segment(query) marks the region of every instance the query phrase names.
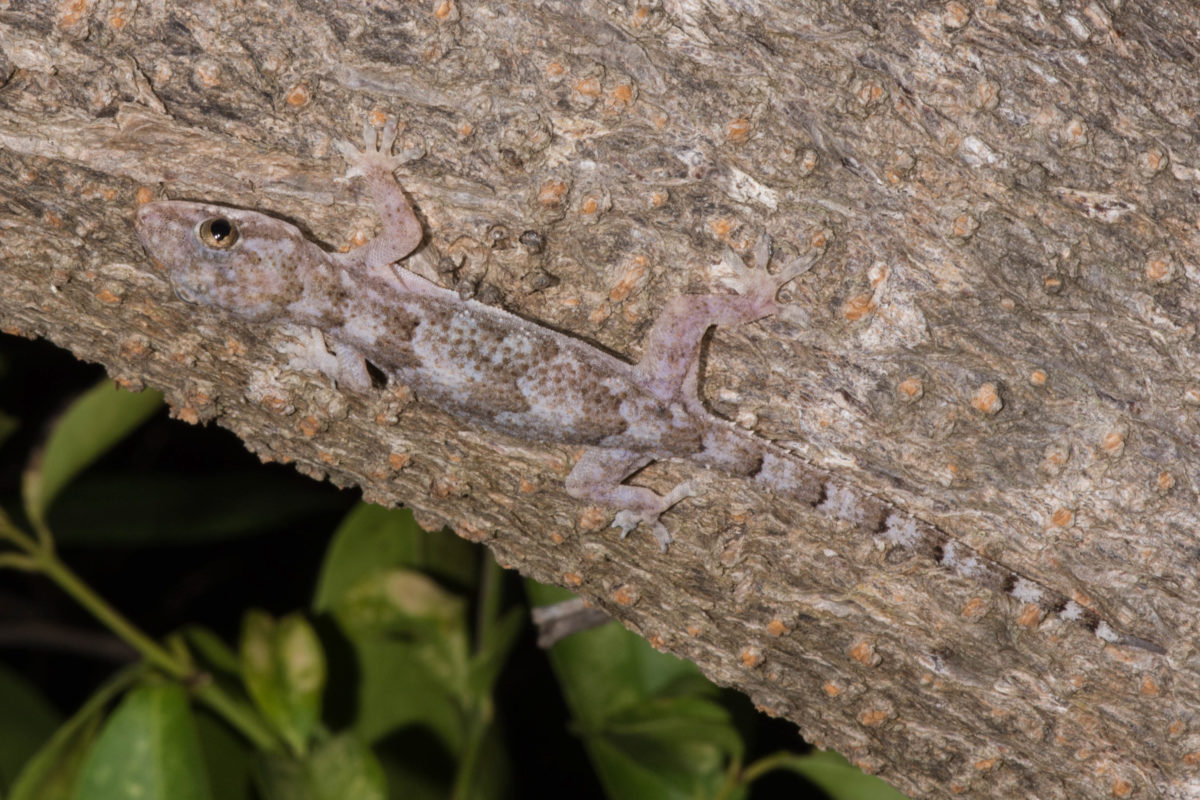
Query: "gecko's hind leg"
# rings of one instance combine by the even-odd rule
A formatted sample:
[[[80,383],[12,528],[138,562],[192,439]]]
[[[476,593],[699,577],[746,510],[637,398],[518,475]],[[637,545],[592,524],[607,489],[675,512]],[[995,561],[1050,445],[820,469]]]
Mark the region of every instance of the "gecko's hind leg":
[[[648,335],[645,353],[636,368],[652,391],[662,398],[672,399],[681,395],[690,400],[694,396],[701,339],[710,327],[742,324],[774,314],[778,308],[775,296],[780,287],[808,271],[823,251],[818,247],[787,265],[779,274],[771,275],[766,269],[771,250],[769,237],[763,235],[755,245],[755,268],[751,269],[731,250],[726,251],[724,260],[736,275],[728,281],[739,293],[735,295],[684,295],[673,298],[659,314]]]
[[[598,448],[588,448],[565,480],[565,488],[572,497],[588,500],[620,509],[612,526],[622,528],[622,539],[642,523],[650,526],[661,551],[666,552],[672,539],[669,532],[659,519],[660,515],[683,499],[697,494],[697,481],[684,481],[665,495],[660,495],[649,489],[623,484],[624,480],[654,459],[648,455],[629,451]]]

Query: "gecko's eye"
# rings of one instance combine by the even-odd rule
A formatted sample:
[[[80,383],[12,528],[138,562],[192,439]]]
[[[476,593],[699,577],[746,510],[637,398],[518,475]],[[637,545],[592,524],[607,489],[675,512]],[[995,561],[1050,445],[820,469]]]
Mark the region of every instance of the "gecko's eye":
[[[236,224],[230,219],[223,217],[212,217],[201,222],[197,228],[197,235],[201,243],[208,248],[218,250],[228,250],[239,240],[239,234]]]

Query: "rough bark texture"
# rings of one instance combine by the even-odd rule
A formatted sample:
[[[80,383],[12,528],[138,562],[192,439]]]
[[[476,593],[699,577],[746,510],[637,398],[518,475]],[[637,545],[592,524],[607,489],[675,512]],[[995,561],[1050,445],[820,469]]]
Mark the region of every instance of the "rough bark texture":
[[[1200,17],[1192,0],[853,2],[774,0],[316,2],[312,0],[210,3],[0,0],[0,320],[6,332],[45,337],[106,368],[125,386],[163,388],[179,418],[229,426],[258,454],[363,490],[369,500],[413,505],[423,520],[487,543],[503,563],[591,597],[660,647],[695,660],[708,674],[917,797],[1200,797],[1200,679],[1196,634],[1200,368],[1198,361]],[[896,559],[821,515],[720,476],[665,517],[678,542],[663,556],[644,532],[620,543],[605,512],[568,499],[561,483],[577,453],[474,431],[400,391],[343,395],[319,375],[286,372],[277,334],[179,303],[140,251],[129,225],[137,202],[164,196],[259,208],[296,221],[327,247],[348,247],[377,224],[359,188],[342,183],[333,139],[352,138],[368,114],[398,116],[427,153],[401,177],[428,224],[419,264],[489,300],[635,357],[655,312],[670,295],[714,286],[711,265],[725,240],[739,249],[767,230],[781,251],[803,249],[815,230],[833,231],[829,254],[792,289],[787,316],[714,335],[704,391],[713,408],[945,530],[989,556],[1098,609],[1125,630],[1166,645],[1167,656],[1107,646],[1080,628],[1037,616],[918,557]],[[686,465],[655,465],[638,479],[658,489],[695,472]]]

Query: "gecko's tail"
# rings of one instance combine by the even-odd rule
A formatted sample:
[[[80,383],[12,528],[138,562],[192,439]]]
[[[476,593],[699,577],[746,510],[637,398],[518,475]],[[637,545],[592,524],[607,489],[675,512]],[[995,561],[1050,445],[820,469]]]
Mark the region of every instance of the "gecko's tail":
[[[898,510],[881,510],[874,532],[886,544],[905,547],[932,557],[935,562],[952,572],[1038,609],[1045,615],[1052,615],[1085,628],[1103,641],[1117,645],[1137,648],[1160,654],[1165,653],[1165,648],[1152,641],[1121,632],[1092,609],[983,555],[937,528]]]
[[[850,523],[873,536],[883,547],[926,556],[953,573],[1040,610],[1039,620],[1049,615],[1080,625],[1102,640],[1115,645],[1140,649],[1162,655],[1166,650],[1154,641],[1122,632],[1091,609],[990,559],[939,529],[860,491],[839,483],[822,471],[805,464],[795,457],[770,447],[766,451],[753,478],[780,494],[800,500],[836,518]]]

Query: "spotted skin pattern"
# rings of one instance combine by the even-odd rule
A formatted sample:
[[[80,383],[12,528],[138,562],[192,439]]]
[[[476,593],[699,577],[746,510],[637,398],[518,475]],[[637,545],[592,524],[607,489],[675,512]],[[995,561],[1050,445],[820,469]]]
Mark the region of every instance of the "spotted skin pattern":
[[[249,322],[311,328],[310,354],[295,365],[319,369],[345,389],[367,393],[372,385],[367,362],[383,372],[388,380],[411,387],[419,398],[479,427],[529,441],[585,446],[584,453],[564,483],[569,495],[616,509],[614,524],[624,535],[645,524],[665,552],[672,538],[659,517],[674,505],[701,492],[698,481],[685,481],[664,495],[624,482],[629,476],[655,460],[681,459],[749,478],[877,538],[883,547],[922,554],[961,576],[1085,627],[1106,642],[1163,653],[1159,644],[1123,633],[1081,605],[988,559],[939,530],[711,414],[698,397],[701,338],[711,326],[744,324],[777,313],[777,289],[808,271],[822,253],[817,248],[771,275],[766,269],[771,248],[764,236],[755,249],[755,268],[736,269],[735,294],[684,296],[670,300],[651,328],[642,360],[633,365],[582,341],[457,294],[395,264],[420,246],[423,230],[393,172],[402,160],[392,154],[397,125],[390,120],[380,133],[365,125],[363,149],[339,142],[350,176],[364,179],[384,224],[383,233],[366,245],[346,253],[327,253],[288,223],[257,212],[202,203],[168,201],[145,204],[137,212],[136,229],[147,254],[167,268],[177,295],[187,302],[219,308]]]

